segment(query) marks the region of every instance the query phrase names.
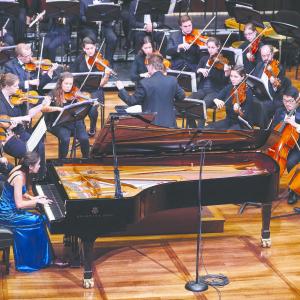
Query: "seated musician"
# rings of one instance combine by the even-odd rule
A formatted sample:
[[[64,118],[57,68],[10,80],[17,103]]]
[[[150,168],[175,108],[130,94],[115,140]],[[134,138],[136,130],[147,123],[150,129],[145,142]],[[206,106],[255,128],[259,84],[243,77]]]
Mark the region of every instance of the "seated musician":
[[[89,141],[84,122],[83,120],[79,120],[75,122],[59,125],[51,128],[50,132],[54,134],[59,140],[59,158],[66,158],[68,154],[71,135],[75,133],[75,127],[76,129],[76,138],[79,141],[82,155],[85,158],[89,157]],[[72,93],[74,79],[72,74],[68,72],[63,72],[57,82],[55,89],[51,92],[52,100],[51,105],[55,107],[62,107],[69,104],[77,102],[76,93]],[[47,122],[52,123],[57,115],[51,113],[51,114],[46,117]]]
[[[28,113],[26,114],[27,107],[26,106],[26,102],[20,105],[14,105],[11,100],[11,96],[14,95],[19,88],[19,80],[17,76],[11,73],[1,74],[0,81],[0,115],[4,115],[9,117],[10,123],[1,123],[1,127],[6,129],[7,133],[7,137],[3,143],[4,145],[3,149],[5,153],[16,158],[22,158],[25,154],[27,150],[26,143],[31,135],[24,125],[24,122],[30,122],[32,117],[41,111],[44,105],[48,105],[50,102],[50,97],[45,97],[43,103],[29,109]],[[41,158],[41,167],[39,171],[38,178],[41,179],[45,176],[45,153],[44,144],[41,140],[36,148]]]
[[[86,11],[89,4],[95,4],[111,2],[117,2],[112,0],[102,0],[98,1],[88,0],[80,0],[80,19],[81,25],[79,34],[81,39],[85,37],[89,37],[96,42],[98,36],[97,31],[98,33],[98,28],[96,23],[88,22],[86,15]],[[109,62],[112,67],[113,65],[113,57],[116,50],[118,41],[117,36],[114,30],[113,21],[103,21],[101,24],[101,32],[105,41],[106,46],[105,49],[105,57]],[[99,18],[100,21],[100,15]]]
[[[71,65],[70,67],[70,71],[76,73],[84,72],[88,72],[91,68],[93,64],[95,58],[97,54],[95,42],[91,38],[87,37],[83,39],[82,44],[83,53],[79,54],[79,55]],[[98,98],[99,103],[104,104],[104,93],[103,88],[109,80],[109,72],[105,69],[105,75],[101,79],[98,89],[84,85],[81,90],[87,92],[91,93],[92,98]],[[94,136],[96,132],[96,128],[98,115],[98,106],[93,106],[88,115],[90,119],[90,125],[89,136]],[[99,72],[98,68],[99,66],[101,71],[105,68],[103,66],[98,64],[99,63],[94,63],[93,70],[91,71]]]
[[[198,63],[199,63],[201,53],[198,45],[195,43],[191,46],[186,40],[186,36],[191,35],[193,30],[193,26],[191,17],[187,15],[184,15],[179,18],[180,31],[172,33],[169,38],[167,47],[166,54],[171,57],[171,61],[172,69],[196,72]]]
[[[138,0],[133,0],[130,4],[129,15],[130,13],[130,25],[132,30],[132,34],[134,43],[135,52],[138,53],[140,45],[142,44],[143,38],[147,35],[152,36],[153,42],[160,46],[162,42],[162,46],[156,48],[161,48],[161,52],[164,57],[167,44],[165,33],[157,31],[155,30],[163,28],[164,22],[164,14],[156,14],[152,16],[149,15],[135,14],[137,4]]]
[[[232,129],[236,130],[245,129],[249,129],[253,122],[252,121],[253,113],[252,111],[253,99],[251,90],[247,88],[245,81],[246,74],[244,68],[241,66],[236,66],[231,69],[230,75],[230,79],[231,83],[221,90],[216,98],[214,102],[218,109],[225,107],[226,109],[226,115],[225,119],[212,123],[207,128],[222,129]]]
[[[197,67],[197,73],[201,75],[200,81],[197,92],[192,93],[191,98],[199,99],[205,101],[207,108],[214,106],[214,100],[217,96],[220,91],[227,84],[231,69],[228,65],[228,60],[224,57],[219,52],[221,46],[220,42],[217,38],[211,37],[207,41],[208,55],[203,56],[200,61]]]
[[[273,127],[274,127],[281,122],[284,122],[289,124],[296,128],[296,131],[300,133],[300,111],[299,104],[296,102],[299,101],[299,91],[295,87],[291,86],[286,90],[285,89],[282,99],[284,106],[277,109],[274,116],[273,123]],[[288,172],[290,172],[294,166],[300,162],[300,152],[298,147],[300,138],[297,141],[298,145],[295,145],[289,153],[287,157],[287,162],[286,167]],[[290,190],[289,192],[288,203],[293,204],[297,202],[298,198],[297,194]],[[291,113],[292,111],[292,115],[288,115]]]
[[[147,70],[146,63],[145,65],[146,60],[153,52],[153,46],[152,42],[151,37],[147,36],[145,36],[142,42],[141,47],[133,62],[131,66],[130,77],[131,80],[135,82],[140,81],[141,79],[146,77],[150,77],[150,75]]]
[[[55,63],[47,72],[43,73],[41,72],[40,78],[37,78],[38,71],[38,67],[33,64],[33,72],[32,69],[32,64],[30,64],[32,61],[32,52],[30,44],[20,43],[15,48],[16,57],[5,63],[4,68],[5,73],[11,73],[17,75],[19,79],[19,85],[22,90],[25,90],[32,87],[36,88],[37,87],[42,88],[48,83],[52,80],[54,70],[58,67]]]
[[[156,113],[153,124],[165,127],[176,127],[176,122],[174,100],[179,101],[183,100],[185,97],[185,93],[178,83],[175,77],[167,76],[163,74],[164,70],[163,59],[161,55],[157,54],[152,54],[148,60],[147,69],[150,76],[149,78],[145,78],[138,82],[135,92],[131,95],[128,94],[121,81],[117,81],[116,85],[119,91],[119,97],[129,105],[141,104],[143,112]]]
[[[263,99],[256,97],[258,99],[254,99],[254,114],[260,118],[256,122],[260,127],[265,128],[268,126],[276,108],[281,105],[280,92],[281,87],[284,77],[284,72],[281,66],[278,61],[274,57],[274,50],[273,46],[269,45],[263,45],[260,50],[261,57],[262,61],[257,63],[252,75],[262,80],[268,90],[269,94],[273,97],[273,101],[268,99]]]
[[[260,48],[264,45],[263,44],[260,37],[258,37],[258,33],[254,24],[250,23],[247,23],[246,25],[245,23],[244,36],[247,40],[241,44],[239,48],[246,51],[243,52],[243,62],[246,73],[249,74],[256,66],[258,62],[261,62]]]

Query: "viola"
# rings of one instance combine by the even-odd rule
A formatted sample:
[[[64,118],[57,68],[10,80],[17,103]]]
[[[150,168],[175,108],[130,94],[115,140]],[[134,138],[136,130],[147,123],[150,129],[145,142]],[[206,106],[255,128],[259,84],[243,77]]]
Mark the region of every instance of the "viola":
[[[15,106],[18,105],[20,105],[26,102],[31,104],[35,105],[38,103],[39,99],[43,99],[44,98],[43,96],[39,96],[37,92],[36,91],[32,91],[24,92],[21,90],[16,90],[18,91],[14,94],[10,96],[10,103]]]
[[[82,101],[89,100],[91,98],[91,94],[87,92],[81,92],[78,87],[74,86],[73,86],[71,90],[68,92],[66,92],[64,93],[64,97],[66,101],[75,101],[73,100]]]
[[[229,60],[221,54],[217,55],[217,54],[209,58],[208,63],[208,64],[210,67],[213,66],[219,70],[223,70],[224,69],[224,65],[227,64],[227,65],[229,64]]]
[[[234,105],[236,103],[240,105],[244,103],[246,100],[246,96],[247,86],[245,81],[244,81],[236,87],[233,87],[231,91],[232,99],[232,104]]]
[[[276,88],[280,87],[281,83],[280,79],[278,78],[279,72],[280,74],[279,61],[275,59],[273,59],[273,60],[269,62],[265,68],[264,73],[269,77],[267,78],[274,77],[275,81],[274,80],[274,85]]]
[[[208,39],[208,37],[201,35],[201,32],[197,29],[193,29],[191,33],[186,35],[185,36],[184,38],[185,42],[191,45],[195,44],[199,46],[205,46]]]
[[[274,159],[278,163],[280,170],[280,176],[282,176],[286,168],[288,153],[293,149],[296,144],[299,137],[299,133],[297,131],[295,127],[290,124],[283,121],[276,125],[274,129],[280,134],[280,140],[271,147],[267,149],[267,154]],[[299,98],[297,98],[297,102],[296,106],[288,115],[288,117],[292,116],[295,112],[299,105]]]

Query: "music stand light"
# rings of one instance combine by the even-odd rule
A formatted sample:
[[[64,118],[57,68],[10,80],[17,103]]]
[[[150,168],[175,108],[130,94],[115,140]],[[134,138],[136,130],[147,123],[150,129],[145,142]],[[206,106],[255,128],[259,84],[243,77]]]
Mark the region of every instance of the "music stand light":
[[[86,17],[89,22],[104,21],[111,21],[119,19],[121,10],[120,9],[120,5],[112,3],[101,3],[99,4],[89,4],[87,8],[85,13]]]

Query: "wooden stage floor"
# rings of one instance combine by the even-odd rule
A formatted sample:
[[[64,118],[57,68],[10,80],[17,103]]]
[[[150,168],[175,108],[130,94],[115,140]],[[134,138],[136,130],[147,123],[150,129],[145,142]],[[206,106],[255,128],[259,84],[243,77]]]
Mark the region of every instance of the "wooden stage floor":
[[[123,300],[138,299],[156,300],[161,299],[210,299],[220,299],[217,290],[211,287],[203,293],[193,293],[186,290],[184,286],[187,281],[195,279],[195,260],[196,246],[195,235],[164,236],[131,238],[130,237],[98,239],[95,245],[95,262],[94,266],[95,284],[94,289],[86,290],[81,287],[82,269],[70,268],[60,269],[52,267],[30,274],[16,272],[14,268],[13,256],[10,257],[11,269],[9,276],[3,275],[4,268],[0,269],[0,299],[84,299]],[[222,300],[258,299],[277,300],[300,299],[300,215],[271,220],[271,229],[272,247],[264,249],[260,247],[261,214],[259,208],[247,207],[242,215],[237,214],[239,207],[234,205],[223,205],[218,207],[226,221],[223,234],[203,234],[203,261],[200,266],[200,275],[224,273],[229,279],[230,283],[219,290]],[[287,192],[285,178],[282,179],[279,199],[273,203],[273,216],[290,212],[294,208],[286,203]],[[57,156],[57,141],[51,136],[47,136],[47,157],[52,158]],[[107,113],[119,102],[115,92],[108,92],[106,98]],[[62,236],[50,236],[55,250],[59,255],[62,251]]]

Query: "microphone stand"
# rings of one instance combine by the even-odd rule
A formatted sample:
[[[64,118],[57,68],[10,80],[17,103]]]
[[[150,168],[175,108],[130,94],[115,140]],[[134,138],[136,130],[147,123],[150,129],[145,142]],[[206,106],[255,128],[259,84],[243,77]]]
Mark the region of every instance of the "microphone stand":
[[[188,281],[185,286],[186,289],[193,292],[202,292],[207,290],[208,288],[208,284],[206,284],[204,280],[199,277],[199,269],[200,251],[202,257],[202,235],[201,237],[202,231],[202,218],[201,214],[202,206],[202,179],[203,167],[205,159],[205,150],[206,146],[212,147],[211,146],[212,141],[205,141],[205,145],[202,147],[198,147],[201,149],[200,156],[200,164],[198,187],[198,201],[197,205],[198,209],[198,227],[197,236],[196,259],[196,271],[195,269],[196,276],[195,281]]]
[[[115,142],[115,123],[114,123],[119,117],[115,114],[111,114],[110,117],[110,124],[112,140],[112,144],[113,160],[114,170],[115,190],[115,198],[117,199],[121,199],[123,198],[123,194],[121,188],[120,179],[120,175],[118,166],[118,162],[117,158]]]

